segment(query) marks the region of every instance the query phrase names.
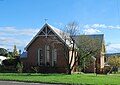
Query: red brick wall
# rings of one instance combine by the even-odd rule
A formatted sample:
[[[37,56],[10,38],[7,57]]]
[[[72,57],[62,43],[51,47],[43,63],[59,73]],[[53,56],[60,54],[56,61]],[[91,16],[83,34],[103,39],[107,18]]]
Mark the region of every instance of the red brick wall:
[[[45,67],[45,45],[49,45],[50,49],[50,68],[52,65],[52,51],[53,47],[57,49],[57,62],[55,66],[58,68],[56,69],[61,69],[65,68],[64,69],[63,71],[61,70],[61,72],[66,71],[65,70],[66,65],[66,61],[64,55],[64,47],[63,43],[61,43],[59,42],[58,44],[59,39],[60,38],[57,38],[58,40],[55,44],[54,42],[56,42],[52,40],[54,40],[52,35],[50,38],[50,36],[46,38],[44,37],[46,36],[40,36],[38,37],[34,40],[34,41],[29,47],[27,50],[27,54],[28,52],[27,57],[27,62],[29,67],[32,66],[38,66],[38,49],[41,48],[42,48],[42,52],[43,56],[42,60],[43,64],[43,67]],[[54,47],[53,44],[53,42],[54,43]]]

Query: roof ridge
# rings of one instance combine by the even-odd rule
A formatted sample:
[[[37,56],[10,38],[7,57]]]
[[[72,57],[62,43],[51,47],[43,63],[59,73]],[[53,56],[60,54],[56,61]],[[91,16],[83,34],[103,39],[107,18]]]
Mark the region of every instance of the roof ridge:
[[[45,26],[47,26],[59,37],[61,37],[59,38],[63,41],[61,42],[65,42],[64,37],[63,35],[62,37],[62,33],[64,33],[65,37],[70,38],[70,36],[66,33],[59,29],[47,23],[45,23],[41,29],[39,31],[28,44],[25,48],[26,50],[28,48],[30,44],[34,41],[38,34],[43,30]],[[68,45],[69,47],[70,42],[66,41],[66,45]]]
[[[85,34],[86,35],[92,35],[90,36],[95,35],[105,35],[103,34]],[[83,35],[84,35],[84,34],[83,34]]]

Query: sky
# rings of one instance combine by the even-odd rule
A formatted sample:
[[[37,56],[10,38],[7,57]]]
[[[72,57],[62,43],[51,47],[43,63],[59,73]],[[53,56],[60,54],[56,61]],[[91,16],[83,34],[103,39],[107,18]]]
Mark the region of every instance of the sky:
[[[24,51],[25,46],[28,44],[33,37],[41,28],[45,23],[45,19],[49,19],[46,22],[53,26],[59,29],[63,27],[68,23],[72,21],[76,21],[79,23],[80,29],[80,33],[83,34],[104,34],[104,38],[106,47],[106,53],[120,53],[120,0],[0,0],[0,47],[5,48],[11,51],[13,50],[13,46],[16,45],[18,49]]]

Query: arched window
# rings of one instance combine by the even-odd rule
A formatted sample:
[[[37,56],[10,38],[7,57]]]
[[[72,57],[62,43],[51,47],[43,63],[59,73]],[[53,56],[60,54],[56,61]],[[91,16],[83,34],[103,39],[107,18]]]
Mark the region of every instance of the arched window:
[[[42,48],[39,48],[38,51],[38,65],[42,65],[42,60],[43,56],[42,52]]]
[[[49,53],[50,50],[49,45],[45,45],[45,64],[47,65],[51,64],[49,63],[50,59],[49,60],[50,54],[49,55],[50,51]]]
[[[57,50],[56,49],[52,49],[52,66],[55,66],[57,61]]]

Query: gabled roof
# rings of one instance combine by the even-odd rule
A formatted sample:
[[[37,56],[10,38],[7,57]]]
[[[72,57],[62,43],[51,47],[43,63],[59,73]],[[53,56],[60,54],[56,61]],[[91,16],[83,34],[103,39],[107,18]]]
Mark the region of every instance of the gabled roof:
[[[78,35],[73,37],[73,39],[77,42],[79,37],[81,36],[85,36],[97,39],[99,39],[101,43],[102,43],[102,42],[104,39],[104,34],[96,34],[94,35]]]
[[[104,44],[104,34],[98,34],[94,35],[85,35],[90,37],[96,39],[98,39],[100,43],[100,49],[102,49],[102,44]]]
[[[84,35],[95,39],[98,39],[100,43],[100,47],[102,47],[102,45],[104,42],[104,34],[97,34],[93,35]]]
[[[70,40],[70,35],[69,34],[62,31],[57,28],[54,27],[49,24],[47,25],[60,37],[63,41],[66,36],[67,41],[69,38]],[[68,44],[69,44],[69,43],[68,42]]]
[[[65,33],[62,31],[46,23],[41,29],[33,38],[25,48],[27,51],[27,49],[38,36],[46,26],[51,30],[52,30],[52,31],[61,41],[66,44],[67,47],[70,47],[71,46],[69,38],[70,39],[72,38],[70,38],[68,33]],[[64,36],[67,37],[66,43],[65,43]],[[62,35],[63,33],[64,35],[65,36]]]
[[[80,36],[86,36],[94,39],[98,39],[100,43],[99,43],[100,47],[102,47],[102,43],[104,43],[104,34],[95,34],[95,35],[78,35],[73,37],[74,40],[74,39],[77,45],[79,43],[78,41],[79,41],[79,38]],[[101,49],[101,48],[100,49]]]
[[[33,38],[25,48],[27,51],[27,49],[38,36],[42,31],[45,27],[47,27],[51,30],[52,30],[53,33],[64,43],[66,43],[64,44],[68,47],[72,47],[71,41],[70,34],[64,32],[54,27],[49,24],[46,23],[41,29]],[[75,47],[76,45],[80,36],[86,36],[98,39],[100,40],[100,45],[103,45],[102,44],[102,43],[104,39],[103,40],[104,36],[103,34],[97,34],[95,35],[79,35],[72,37],[75,41],[76,44],[75,43]],[[65,40],[66,37],[66,42]],[[103,46],[101,46],[101,47],[102,47]]]

